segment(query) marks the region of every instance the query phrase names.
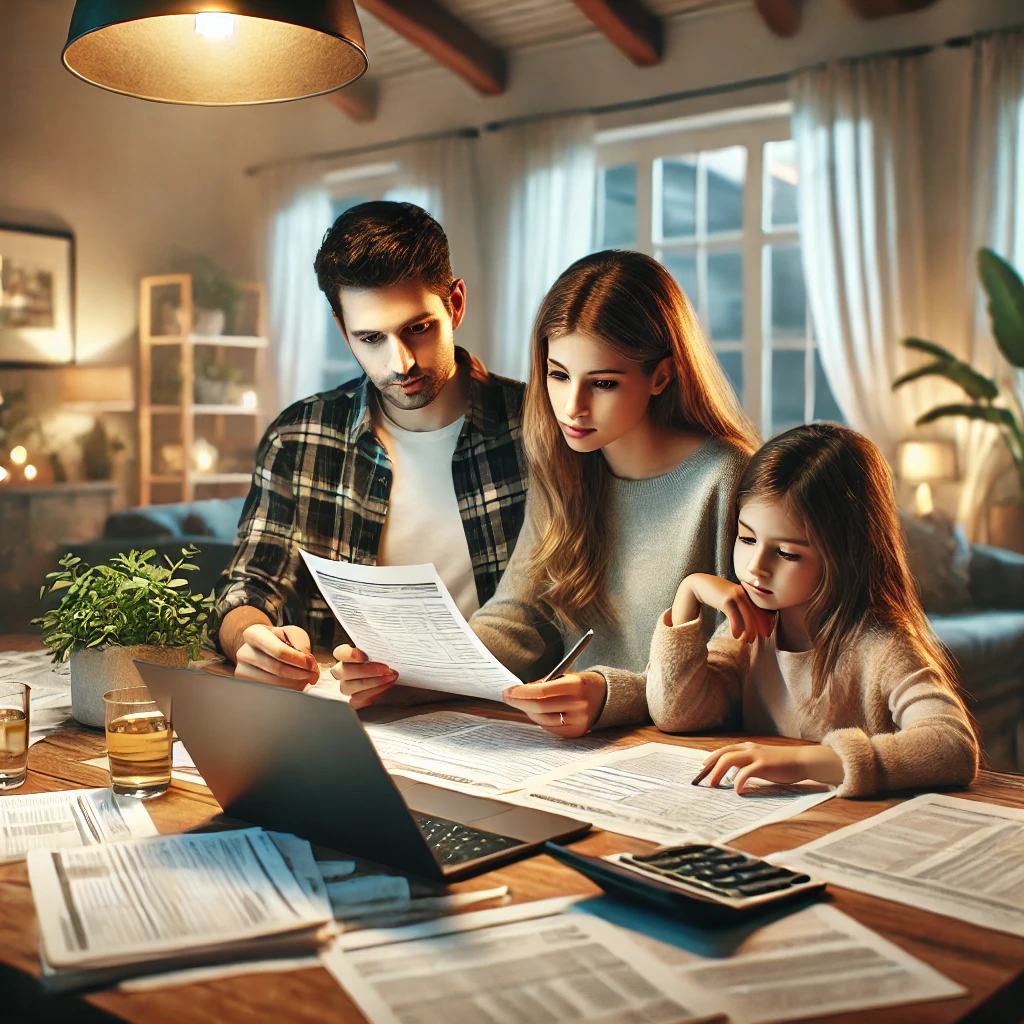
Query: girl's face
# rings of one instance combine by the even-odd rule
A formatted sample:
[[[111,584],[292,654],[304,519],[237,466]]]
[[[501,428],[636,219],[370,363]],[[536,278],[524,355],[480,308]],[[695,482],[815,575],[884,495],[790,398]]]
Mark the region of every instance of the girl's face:
[[[762,500],[752,500],[740,506],[738,534],[734,549],[734,572],[755,606],[768,610],[782,610],[806,604],[815,593],[822,577],[823,566],[820,554],[810,543],[804,525],[793,517],[785,504]]]
[[[549,341],[546,372],[548,393],[553,412],[569,447],[578,452],[592,452],[620,439],[646,421],[650,399],[668,386],[670,361],[665,359],[649,377],[640,365],[620,355],[602,341],[585,334],[568,334]]]

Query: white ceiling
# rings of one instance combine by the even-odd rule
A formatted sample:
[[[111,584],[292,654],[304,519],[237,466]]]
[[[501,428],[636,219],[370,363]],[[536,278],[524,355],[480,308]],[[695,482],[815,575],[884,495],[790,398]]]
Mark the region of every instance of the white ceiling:
[[[597,29],[572,0],[438,0],[441,4],[488,42],[502,50],[509,51],[554,41],[575,38],[596,33]],[[376,78],[390,77],[438,66],[435,60],[400,36],[364,10],[359,9],[369,60],[369,76]],[[736,0],[645,0],[648,9],[664,17],[715,7],[735,4]]]

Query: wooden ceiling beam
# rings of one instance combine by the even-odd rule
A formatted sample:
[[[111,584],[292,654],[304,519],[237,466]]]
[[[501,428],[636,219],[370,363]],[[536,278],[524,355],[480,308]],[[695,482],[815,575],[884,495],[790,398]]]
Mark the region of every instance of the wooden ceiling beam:
[[[873,19],[909,13],[923,9],[934,4],[937,0],[847,0],[848,5],[864,19]]]
[[[363,123],[371,121],[376,117],[377,107],[377,85],[375,81],[362,78],[353,84],[326,94],[324,98],[336,108],[356,122]]]
[[[578,7],[605,35],[616,47],[626,54],[633,63],[639,66],[650,66],[661,62],[663,50],[663,24],[661,19],[646,8],[641,0],[575,0]]]
[[[796,35],[801,25],[802,9],[801,0],[755,0],[756,7],[768,27],[775,35],[786,38]]]
[[[359,6],[377,18],[398,34],[448,68],[485,96],[504,93],[506,82],[506,63],[504,54],[476,34],[471,28],[433,0],[357,0]]]

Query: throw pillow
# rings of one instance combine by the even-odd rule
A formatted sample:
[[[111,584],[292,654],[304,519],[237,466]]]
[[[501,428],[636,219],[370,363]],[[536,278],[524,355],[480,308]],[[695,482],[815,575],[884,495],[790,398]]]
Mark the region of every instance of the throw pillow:
[[[917,582],[923,609],[930,614],[951,614],[971,608],[970,573],[971,550],[962,528],[942,513],[935,511],[921,518],[905,510],[899,510],[906,540],[909,567]]]

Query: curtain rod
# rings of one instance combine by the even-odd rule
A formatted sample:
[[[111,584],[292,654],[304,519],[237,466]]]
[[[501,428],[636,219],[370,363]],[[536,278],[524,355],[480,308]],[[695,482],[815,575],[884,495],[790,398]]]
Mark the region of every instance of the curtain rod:
[[[367,145],[272,160],[246,168],[245,175],[253,176],[271,168],[306,163],[313,163],[379,152],[417,142],[459,137],[478,138],[482,131],[497,131],[507,127],[564,117],[586,115],[599,116],[649,108],[670,103],[719,95],[772,85],[784,84],[795,75],[804,71],[827,67],[823,62],[781,73],[716,85],[663,94],[645,98],[582,108],[573,108],[519,116],[485,123],[482,128],[471,126],[414,135]],[[843,59],[853,61],[886,57],[913,57],[922,56],[941,48],[961,48],[969,46],[975,39],[996,33],[984,32],[949,39],[940,44],[927,44]]]

